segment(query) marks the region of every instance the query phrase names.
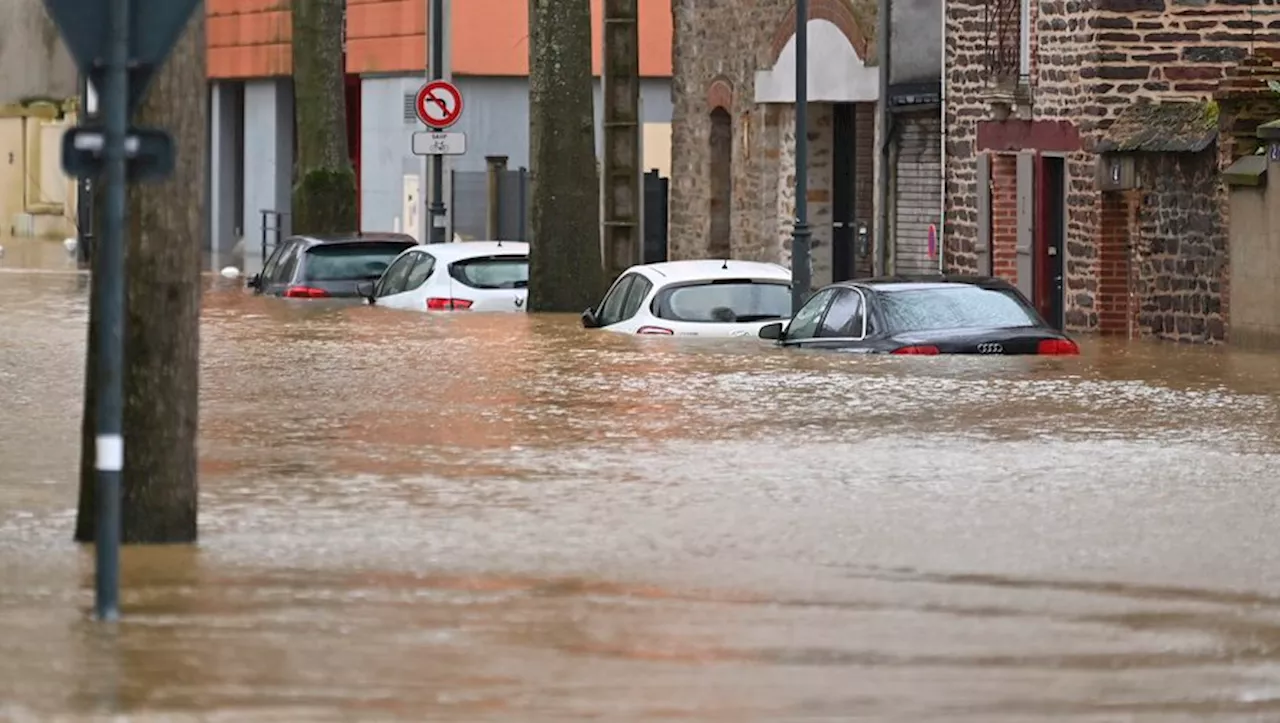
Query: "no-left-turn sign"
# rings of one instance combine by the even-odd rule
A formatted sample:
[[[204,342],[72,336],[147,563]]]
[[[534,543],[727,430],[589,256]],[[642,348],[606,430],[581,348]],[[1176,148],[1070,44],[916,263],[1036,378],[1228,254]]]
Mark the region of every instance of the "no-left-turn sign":
[[[442,80],[434,80],[424,85],[419,91],[416,97],[416,111],[419,119],[430,128],[439,129],[448,128],[457,122],[463,110],[463,98],[458,88],[450,82]]]

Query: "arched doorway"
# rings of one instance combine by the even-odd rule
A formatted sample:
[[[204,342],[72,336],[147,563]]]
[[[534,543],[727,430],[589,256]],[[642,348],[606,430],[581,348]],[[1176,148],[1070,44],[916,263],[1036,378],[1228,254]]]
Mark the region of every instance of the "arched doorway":
[[[708,241],[708,255],[713,258],[728,258],[731,254],[731,241],[732,151],[732,117],[723,107],[717,107],[711,111],[709,140],[710,150],[710,229]]]

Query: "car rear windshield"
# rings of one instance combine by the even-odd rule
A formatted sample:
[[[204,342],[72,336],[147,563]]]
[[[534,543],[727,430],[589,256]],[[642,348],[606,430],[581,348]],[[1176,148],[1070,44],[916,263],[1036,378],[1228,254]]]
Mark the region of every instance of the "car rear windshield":
[[[514,255],[477,258],[454,262],[451,267],[450,274],[457,281],[469,287],[480,289],[514,289],[527,288],[529,279],[529,262],[527,256]]]
[[[880,306],[885,322],[893,332],[903,332],[967,328],[1010,328],[1039,326],[1036,313],[1012,292],[967,285],[886,291],[880,295]]]
[[[712,323],[748,322],[772,319],[781,319],[790,316],[791,304],[790,286],[784,282],[741,279],[737,280],[724,280],[677,286],[662,290],[654,300],[653,311],[658,318],[676,321]]]
[[[391,242],[361,242],[348,244],[323,244],[308,248],[304,274],[307,281],[352,281],[377,280],[397,255],[414,244]]]

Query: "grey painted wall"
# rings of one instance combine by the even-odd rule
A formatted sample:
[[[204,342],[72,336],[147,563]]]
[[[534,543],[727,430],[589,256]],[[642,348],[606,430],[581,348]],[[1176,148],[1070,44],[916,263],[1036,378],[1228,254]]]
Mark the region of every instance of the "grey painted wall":
[[[942,61],[942,0],[892,0],[891,20],[892,28],[890,75],[890,83],[934,81],[941,79]]]
[[[42,0],[0,0],[0,104],[12,103],[31,97],[71,98],[77,96],[77,74],[75,67],[52,22],[48,19]]]
[[[245,236],[245,273],[254,273],[261,268],[262,209],[290,210],[293,155],[293,103],[292,82],[288,79],[263,79],[246,82],[244,86],[244,136],[243,143],[244,193],[242,229]],[[288,234],[288,220],[286,216],[283,236]]]
[[[422,174],[423,159],[411,153],[411,134],[424,129],[413,115],[411,100],[407,108],[405,98],[415,93],[423,82],[420,76],[365,77],[362,82],[361,153],[361,226],[367,229],[390,229],[403,212],[403,176]],[[509,168],[528,167],[529,123],[527,81],[523,78],[463,77],[455,79],[464,96],[464,109],[461,120],[450,130],[467,134],[467,155],[451,158],[448,167],[458,171],[484,171],[486,155],[507,155]],[[669,123],[672,115],[669,80],[645,79],[641,85],[643,122]],[[601,147],[601,95],[598,81],[595,88],[595,111],[597,154]],[[425,196],[427,183],[424,178],[420,182]]]

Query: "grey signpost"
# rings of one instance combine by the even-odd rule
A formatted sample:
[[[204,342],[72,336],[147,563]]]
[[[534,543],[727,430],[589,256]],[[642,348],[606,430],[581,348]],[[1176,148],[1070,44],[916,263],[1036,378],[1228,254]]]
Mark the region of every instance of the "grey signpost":
[[[121,476],[124,454],[122,421],[123,403],[123,347],[125,291],[125,240],[126,184],[131,180],[163,179],[173,170],[174,150],[170,135],[159,129],[131,128],[128,121],[143,97],[149,82],[174,46],[199,0],[45,0],[46,7],[82,74],[101,92],[98,117],[67,131],[62,143],[62,166],[68,174],[82,179],[103,176],[105,199],[102,234],[92,259],[92,299],[102,316],[91,342],[97,350],[97,366],[93,371],[97,388],[95,455],[96,548],[95,616],[109,622],[119,617],[119,554],[121,523]]]

